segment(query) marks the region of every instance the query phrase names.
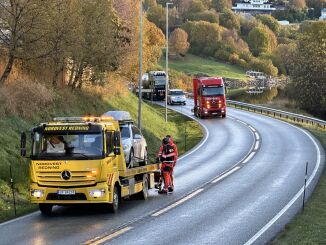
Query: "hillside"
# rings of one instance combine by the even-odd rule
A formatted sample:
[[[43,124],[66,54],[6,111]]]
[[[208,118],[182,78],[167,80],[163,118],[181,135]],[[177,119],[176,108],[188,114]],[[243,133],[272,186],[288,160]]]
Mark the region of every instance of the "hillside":
[[[0,132],[0,221],[13,217],[12,193],[9,185],[10,181],[9,168],[10,164],[12,165],[14,181],[14,186],[18,201],[18,215],[22,214],[35,209],[34,205],[29,204],[28,197],[29,180],[28,179],[28,162],[23,159],[19,156],[20,138],[20,132],[30,130],[32,126],[44,121],[48,120],[55,116],[82,116],[86,114],[99,115],[109,110],[126,110],[130,112],[134,120],[137,121],[137,113],[138,99],[132,94],[124,89],[122,85],[112,84],[106,88],[100,87],[86,88],[82,90],[72,92],[69,88],[63,88],[56,90],[52,89],[40,84],[28,83],[28,89],[20,82],[4,87],[0,88]],[[166,124],[164,120],[164,108],[143,103],[143,133],[149,146],[149,157],[152,162],[155,157],[155,155],[158,150],[162,137],[170,133],[178,143],[180,154],[185,153],[184,142],[184,137],[185,125],[187,128],[187,151],[202,139],[202,132],[200,126],[196,123],[185,117],[170,111],[168,116],[169,122]]]
[[[236,79],[246,80],[247,78],[245,74],[245,70],[238,66],[226,64],[227,63],[202,58],[198,56],[187,54],[183,60],[175,60],[169,59],[169,68],[191,75],[195,74],[202,73],[206,74],[210,76],[219,76],[227,78]],[[164,69],[165,65],[165,59],[163,56],[160,61],[160,64]]]

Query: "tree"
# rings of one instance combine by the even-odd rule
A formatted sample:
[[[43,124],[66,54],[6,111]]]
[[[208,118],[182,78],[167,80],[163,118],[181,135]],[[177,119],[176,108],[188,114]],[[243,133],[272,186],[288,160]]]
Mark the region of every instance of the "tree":
[[[275,35],[267,26],[263,25],[262,25],[252,29],[249,33],[248,38],[248,43],[250,48],[254,55],[258,55],[262,53],[270,53],[277,45],[277,40]]]
[[[270,30],[271,30],[277,35],[279,34],[280,30],[280,25],[276,19],[273,16],[265,14],[259,14],[261,15],[256,15],[256,19],[260,20],[264,25],[268,26]]]
[[[326,45],[326,21],[321,21],[319,22],[314,22],[310,24],[310,28],[305,28],[299,39],[297,51],[293,60],[293,67],[290,74],[296,91],[296,98],[304,110],[305,108],[311,112],[325,117],[326,113],[326,55],[325,49]]]
[[[201,20],[206,21],[212,23],[219,23],[219,17],[215,10],[211,9],[212,10],[206,10],[202,12],[194,13],[188,16],[188,20],[193,21],[199,21]]]
[[[226,8],[230,10],[232,6],[232,0],[212,0],[211,5],[217,12],[224,12]]]
[[[213,56],[218,46],[218,42],[221,38],[220,28],[218,24],[202,21],[194,22],[190,21],[184,24],[180,27],[188,33],[190,42],[190,52],[197,54],[201,54],[209,56]]]
[[[169,40],[169,44],[171,48],[171,51],[173,51],[178,55],[180,54],[184,56],[187,52],[189,48],[190,45],[188,41],[188,35],[183,29],[179,28],[178,28],[172,32],[170,37]]]
[[[163,31],[165,32],[166,24],[166,8],[165,8],[161,5],[157,4],[159,5],[153,7],[148,10],[147,15],[148,20],[152,22],[157,26]],[[171,28],[175,26],[176,21],[178,17],[178,13],[175,7],[170,9],[169,10],[169,28]]]
[[[231,10],[227,9],[224,9],[224,12],[220,14],[220,25],[221,25],[229,29],[234,29],[238,31],[239,29],[240,31],[240,21],[236,14],[234,14]]]
[[[304,0],[290,0],[290,7],[293,9],[299,11],[297,10],[301,10],[305,8],[306,6],[306,1]]]
[[[3,73],[0,77],[0,85],[4,83],[8,77],[16,60],[24,58],[31,59],[42,55],[40,50],[36,49],[38,41],[39,43],[43,37],[35,34],[42,28],[41,24],[43,19],[42,17],[43,11],[46,7],[48,1],[36,0],[24,0],[18,1],[0,0],[0,22],[5,27],[0,30],[0,43],[7,49],[6,54],[6,58],[7,62]]]
[[[81,44],[80,39],[83,35],[82,30],[81,10],[80,5],[77,0],[66,0],[64,1],[51,1],[44,11],[44,16],[45,16],[43,24],[46,33],[44,33],[44,48],[47,54],[46,58],[52,61],[51,65],[53,68],[53,72],[52,83],[56,87],[59,74],[62,73],[65,67],[67,58],[72,56],[72,51]]]

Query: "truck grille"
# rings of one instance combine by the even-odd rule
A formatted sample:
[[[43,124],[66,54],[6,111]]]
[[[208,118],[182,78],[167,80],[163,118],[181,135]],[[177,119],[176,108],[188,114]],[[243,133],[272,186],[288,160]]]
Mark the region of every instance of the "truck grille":
[[[95,184],[96,178],[96,176],[89,171],[70,171],[71,175],[70,179],[68,180],[63,180],[61,175],[62,171],[53,171],[49,172],[41,171],[37,171],[36,173],[39,185],[50,186],[84,186],[91,185]]]

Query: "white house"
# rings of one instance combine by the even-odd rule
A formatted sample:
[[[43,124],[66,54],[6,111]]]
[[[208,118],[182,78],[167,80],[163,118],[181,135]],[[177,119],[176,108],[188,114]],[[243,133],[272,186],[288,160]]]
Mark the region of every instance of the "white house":
[[[323,8],[321,11],[321,17],[320,15],[319,20],[326,20],[326,8]]]
[[[233,7],[232,6],[232,10],[237,13],[241,13],[260,14],[270,14],[277,9],[271,5],[273,4],[267,0],[239,0],[241,1],[234,3],[237,5]]]

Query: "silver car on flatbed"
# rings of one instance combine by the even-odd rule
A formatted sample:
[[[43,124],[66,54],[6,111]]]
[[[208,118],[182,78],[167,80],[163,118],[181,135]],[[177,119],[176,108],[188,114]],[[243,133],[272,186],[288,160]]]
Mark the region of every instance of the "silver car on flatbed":
[[[138,128],[134,124],[134,123],[131,119],[130,113],[125,111],[110,111],[102,115],[110,116],[119,121],[121,134],[122,143],[127,167],[130,168],[141,166],[147,165],[147,144],[145,139]]]

